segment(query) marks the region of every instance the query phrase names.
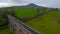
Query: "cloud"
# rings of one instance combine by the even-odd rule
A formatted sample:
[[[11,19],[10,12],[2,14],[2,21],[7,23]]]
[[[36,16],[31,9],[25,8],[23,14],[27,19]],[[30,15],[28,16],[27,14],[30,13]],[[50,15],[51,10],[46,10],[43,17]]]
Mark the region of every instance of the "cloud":
[[[0,8],[3,7],[8,7],[15,6],[15,4],[11,3],[0,3]]]
[[[38,0],[38,2],[35,2],[40,5],[41,4],[46,5],[46,7],[58,8],[60,8],[60,0]]]
[[[18,0],[14,3],[17,3],[21,5],[22,4],[34,3],[40,6],[49,7],[50,7],[54,8],[55,6],[55,8],[60,7],[60,0]]]
[[[7,3],[12,2],[12,0],[0,0],[0,3]]]
[[[0,8],[3,7],[8,7],[13,6],[12,0],[0,0]]]
[[[30,3],[34,3],[40,6],[49,7],[57,8],[55,7],[60,8],[60,0],[0,0],[0,7],[4,6],[8,6],[6,5],[11,6],[22,5],[26,5]]]
[[[32,3],[36,1],[37,0],[16,0],[13,2],[20,3]]]

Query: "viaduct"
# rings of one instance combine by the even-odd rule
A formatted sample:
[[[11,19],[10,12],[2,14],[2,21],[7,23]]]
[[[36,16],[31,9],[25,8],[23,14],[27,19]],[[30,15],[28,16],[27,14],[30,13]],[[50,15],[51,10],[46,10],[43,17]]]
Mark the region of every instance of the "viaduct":
[[[15,34],[39,34],[37,31],[28,26],[29,25],[23,24],[25,23],[21,21],[11,15],[9,15],[7,14],[8,19],[9,23],[9,25],[11,32],[13,32]]]

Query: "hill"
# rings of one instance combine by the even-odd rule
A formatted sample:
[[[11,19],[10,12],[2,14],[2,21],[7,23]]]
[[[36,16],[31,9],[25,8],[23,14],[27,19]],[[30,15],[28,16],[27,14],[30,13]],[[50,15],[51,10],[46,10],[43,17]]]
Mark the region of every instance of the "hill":
[[[30,3],[30,4],[23,6],[13,6],[10,8],[14,7],[21,8],[47,8],[45,7],[39,6],[33,3]]]

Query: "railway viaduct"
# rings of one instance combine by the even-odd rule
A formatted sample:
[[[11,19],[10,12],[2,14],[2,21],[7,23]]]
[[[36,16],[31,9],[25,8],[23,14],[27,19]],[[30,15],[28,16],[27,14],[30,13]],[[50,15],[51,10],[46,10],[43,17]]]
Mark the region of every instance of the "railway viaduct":
[[[37,31],[28,26],[29,25],[23,24],[25,23],[12,16],[7,14],[9,25],[11,32],[13,32],[15,34],[39,34]]]

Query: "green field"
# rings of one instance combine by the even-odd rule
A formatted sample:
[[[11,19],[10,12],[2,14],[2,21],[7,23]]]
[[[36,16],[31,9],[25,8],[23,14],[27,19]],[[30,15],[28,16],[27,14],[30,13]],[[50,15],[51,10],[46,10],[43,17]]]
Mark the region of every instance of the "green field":
[[[22,19],[23,18],[29,17],[37,14],[37,8],[8,8],[9,12],[10,10],[14,10],[16,14],[17,17]],[[44,9],[46,10],[41,9],[39,10],[40,12],[38,13],[41,13],[45,11],[48,11],[50,9]]]
[[[49,12],[46,14],[42,16],[39,16],[24,23],[30,26],[32,28],[36,30],[42,34],[60,34],[60,21],[59,23],[60,19],[60,10],[55,11],[57,10],[50,10],[50,11],[52,12]],[[18,18],[23,18],[35,15],[36,13],[37,15],[37,9],[31,8],[14,8],[15,11]],[[44,12],[45,11],[41,9],[40,8],[40,12]],[[50,9],[48,9],[44,10],[47,11]]]
[[[35,18],[25,22],[25,24],[29,25],[29,26],[42,34],[60,34],[60,10],[57,10],[57,11],[53,9],[52,10],[50,9],[43,9],[45,10],[41,9],[39,11],[41,12],[39,13],[44,12],[51,11],[46,14],[42,16],[39,16]],[[36,14],[37,14],[37,9],[35,8],[12,8],[10,9],[11,8],[7,9],[9,11],[13,9],[16,13],[16,16],[21,19],[27,17],[32,16]]]
[[[50,10],[52,12],[49,12],[46,14],[42,16],[39,16],[24,23],[30,26],[32,28],[36,30],[42,34],[60,34],[60,10],[55,11],[57,10]],[[36,13],[37,15],[37,9],[31,8],[14,8],[15,11],[18,18],[23,18],[35,15]],[[49,9],[45,9],[45,10],[40,9],[39,11],[41,12],[49,10]]]
[[[14,8],[15,12],[16,12],[16,16],[19,18],[23,18],[35,15],[37,10],[33,8],[25,8],[27,9],[23,8]]]
[[[9,29],[8,27],[6,28],[5,28],[1,30],[0,29],[0,34],[12,34]]]
[[[15,11],[17,17],[22,19],[23,18],[35,15],[37,11],[37,9],[35,8],[7,8],[8,11],[12,11],[11,10]]]
[[[32,28],[43,34],[60,34],[60,11],[52,11],[54,12],[49,12],[46,14],[42,16],[37,17],[26,22],[24,22]]]

